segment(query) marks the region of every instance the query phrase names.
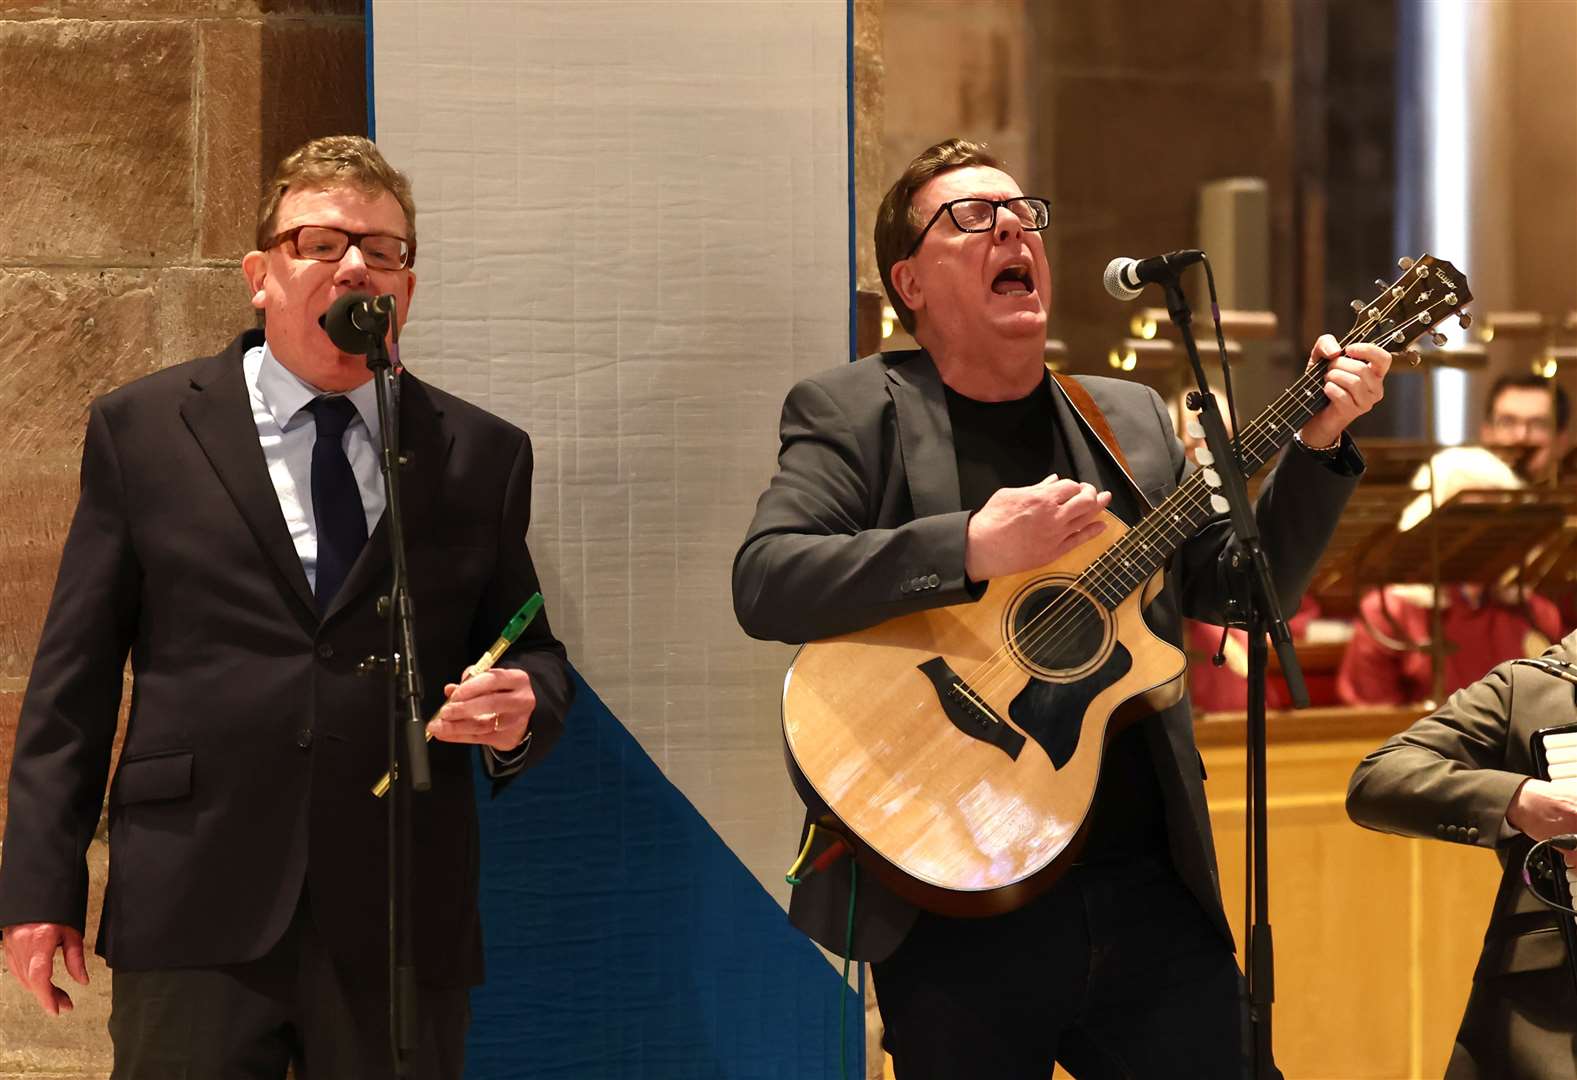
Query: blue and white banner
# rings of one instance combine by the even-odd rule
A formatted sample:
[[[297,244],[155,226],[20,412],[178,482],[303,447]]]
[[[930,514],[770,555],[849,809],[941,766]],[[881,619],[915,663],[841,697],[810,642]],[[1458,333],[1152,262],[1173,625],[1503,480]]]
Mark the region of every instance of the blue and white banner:
[[[564,742],[544,765],[483,808],[488,985],[474,997],[470,1077],[839,1077],[840,1002],[847,1011],[848,1076],[860,1076],[861,1013],[825,956],[786,924],[783,872],[793,854],[803,813],[784,775],[777,700],[790,649],[748,641],[734,623],[729,592],[730,560],[775,463],[777,411],[793,380],[849,359],[848,1],[374,0],[370,21],[376,138],[388,158],[413,178],[418,209],[418,286],[401,354],[414,372],[526,428],[537,452],[531,545],[555,624],[584,683]]]

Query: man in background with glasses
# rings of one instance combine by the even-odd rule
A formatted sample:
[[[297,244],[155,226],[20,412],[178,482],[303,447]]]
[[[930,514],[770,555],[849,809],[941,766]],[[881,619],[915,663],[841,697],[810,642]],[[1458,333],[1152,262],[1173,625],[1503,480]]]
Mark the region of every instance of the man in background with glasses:
[[[1564,389],[1556,381],[1534,374],[1499,376],[1490,389],[1480,433],[1481,442],[1487,447],[1518,446],[1525,448],[1525,454],[1514,464],[1520,474],[1531,483],[1549,479],[1569,447],[1569,401]]]
[[[1113,379],[1081,377],[1071,389],[1049,378],[1043,360],[1052,282],[1041,234],[1051,219],[1046,199],[1026,195],[985,147],[955,138],[920,153],[883,198],[875,230],[877,259],[892,306],[921,349],[869,357],[797,384],[783,407],[778,471],[760,502],[732,570],[736,614],[751,636],[799,643],[858,630],[927,608],[970,603],[996,578],[1041,567],[1104,531],[1104,509],[1132,524],[1179,485],[1188,467],[1164,402],[1148,387]],[[1056,1060],[1078,1079],[1239,1076],[1243,1038],[1239,974],[1220,897],[1198,754],[1186,701],[1127,727],[1109,743],[1078,864],[1044,894],[1008,915],[963,920],[920,911],[867,873],[853,890],[847,859],[803,879],[791,899],[791,920],[824,947],[872,963],[878,1001],[899,1080],[973,1076],[1045,1080]],[[1340,347],[1325,335],[1310,360],[1330,360],[1324,391],[1332,403],[1308,422],[1263,489],[1258,517],[1286,612],[1296,604],[1363,465],[1344,428],[1379,400],[1390,356],[1375,346]],[[1165,586],[1145,611],[1151,628],[1180,647],[1182,615],[1221,622],[1227,589],[1219,566],[1230,532],[1219,518],[1177,552]],[[1125,472],[1084,417],[1098,407],[1130,466]]]
[[[361,660],[389,652],[383,608],[391,584],[379,417],[364,357],[340,352],[318,320],[348,292],[394,296],[396,327],[404,323],[414,291],[415,209],[408,183],[366,139],[339,135],[310,142],[283,160],[259,208],[258,245],[241,266],[264,328],[243,333],[221,354],[168,368],[94,401],[88,416],[81,492],[19,722],[0,875],[0,919],[8,968],[51,1015],[71,1010],[70,996],[51,981],[57,950],[70,976],[85,984],[86,848],[98,825],[116,734],[125,660],[131,656],[131,707],[109,800],[110,872],[96,949],[112,967],[114,1077],[157,1080],[173,1077],[344,1078],[389,1077],[387,809],[370,791],[387,767],[387,680],[361,674]],[[460,678],[539,585],[526,544],[533,456],[524,432],[403,372],[397,380],[406,540],[425,685],[424,714],[433,714],[432,788],[415,801],[412,918],[420,1026],[410,1076],[460,1078],[469,988],[482,978],[471,743],[498,784],[538,761],[559,735],[571,695],[563,649],[541,616],[488,673]]]

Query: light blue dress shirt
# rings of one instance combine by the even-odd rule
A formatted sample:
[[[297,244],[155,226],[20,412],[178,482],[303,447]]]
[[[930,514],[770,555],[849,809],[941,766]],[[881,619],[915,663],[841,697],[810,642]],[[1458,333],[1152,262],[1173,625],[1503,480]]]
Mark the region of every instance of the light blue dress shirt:
[[[285,368],[266,345],[249,349],[242,360],[260,445],[293,543],[310,585],[315,591],[318,546],[316,522],[311,495],[311,458],[316,436],[315,419],[305,406],[323,393]],[[355,406],[357,415],[347,427],[343,444],[359,489],[369,538],[386,508],[379,461],[382,450],[374,381],[370,380],[343,395]]]

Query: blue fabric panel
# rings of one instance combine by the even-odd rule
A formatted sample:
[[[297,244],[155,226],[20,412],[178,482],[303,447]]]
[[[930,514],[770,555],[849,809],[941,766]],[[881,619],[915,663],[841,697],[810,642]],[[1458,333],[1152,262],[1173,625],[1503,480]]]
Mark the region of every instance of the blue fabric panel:
[[[578,695],[561,742],[547,760],[493,799],[481,798],[483,916],[487,945],[487,983],[473,993],[467,1077],[482,1078],[797,1080],[840,1077],[838,1005],[847,1007],[849,1077],[864,1076],[861,1002],[817,948],[788,924],[784,911],[576,673]]]

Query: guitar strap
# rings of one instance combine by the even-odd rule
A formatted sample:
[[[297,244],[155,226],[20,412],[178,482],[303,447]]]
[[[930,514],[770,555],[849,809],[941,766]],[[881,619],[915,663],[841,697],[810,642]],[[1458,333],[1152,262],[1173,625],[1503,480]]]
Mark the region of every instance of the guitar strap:
[[[1072,377],[1058,373],[1052,373],[1052,377],[1064,391],[1079,414],[1092,429],[1107,449],[1131,478],[1132,473],[1120,446],[1106,418],[1082,384]]]

